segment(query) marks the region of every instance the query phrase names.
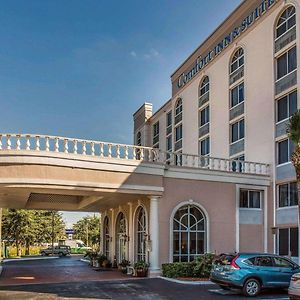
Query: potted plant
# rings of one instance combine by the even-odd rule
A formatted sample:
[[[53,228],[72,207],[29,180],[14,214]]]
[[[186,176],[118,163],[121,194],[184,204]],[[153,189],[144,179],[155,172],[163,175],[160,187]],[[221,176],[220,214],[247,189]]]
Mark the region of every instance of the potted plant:
[[[111,264],[110,260],[106,259],[102,262],[102,267],[105,268],[111,268],[112,266],[112,262]]]
[[[149,264],[144,261],[139,261],[134,264],[135,276],[138,277],[146,277],[147,275],[148,270],[149,266]]]
[[[97,259],[98,255],[97,252],[93,251],[91,251],[87,252],[84,256],[84,257],[88,257],[90,261],[90,265],[93,267],[97,267],[96,266],[98,263]]]
[[[104,261],[108,259],[107,258],[104,254],[99,254],[97,257],[98,267],[102,267]]]
[[[127,266],[131,265],[130,264],[130,262],[128,260],[124,259],[123,259],[119,265],[119,269],[120,269],[122,273],[126,274],[127,272]]]

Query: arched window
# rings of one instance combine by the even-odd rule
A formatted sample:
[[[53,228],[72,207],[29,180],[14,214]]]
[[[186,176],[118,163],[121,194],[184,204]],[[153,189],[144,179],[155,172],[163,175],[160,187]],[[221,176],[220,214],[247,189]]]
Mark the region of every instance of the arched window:
[[[128,238],[127,234],[125,233],[127,232],[126,225],[126,220],[125,215],[121,212],[120,212],[117,218],[116,227],[116,257],[118,262],[120,262],[124,259],[126,258],[126,246]]]
[[[137,146],[141,146],[141,132],[138,132],[136,138],[136,144]]]
[[[110,251],[110,235],[109,224],[109,220],[107,216],[104,219],[103,226],[104,232],[104,236],[103,240],[104,244],[104,252],[107,258],[109,257]]]
[[[182,100],[180,97],[177,101],[175,108],[175,118],[181,114],[182,114]]]
[[[196,257],[201,255],[205,253],[206,249],[206,220],[204,215],[198,207],[194,205],[185,205],[178,209],[174,216],[173,221],[173,262],[188,262],[193,261]]]
[[[204,95],[209,92],[209,77],[207,76],[205,76],[202,81],[199,89],[199,97],[203,96]]]
[[[277,23],[276,30],[276,38],[278,38],[281,36],[290,29],[296,25],[296,14],[295,7],[293,6],[289,6],[280,16]]]
[[[230,74],[231,74],[244,65],[244,52],[243,48],[239,48],[234,54],[231,61],[230,68]]]
[[[140,206],[137,211],[136,216],[136,257],[137,261],[146,261],[146,249],[145,245],[146,239],[146,216],[145,209],[141,206]]]

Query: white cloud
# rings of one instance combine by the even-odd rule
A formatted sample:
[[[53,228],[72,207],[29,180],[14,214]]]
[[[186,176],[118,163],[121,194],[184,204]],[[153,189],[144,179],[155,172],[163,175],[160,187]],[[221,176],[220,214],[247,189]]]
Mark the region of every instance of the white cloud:
[[[130,54],[132,57],[137,57],[137,53],[135,51],[131,51]]]
[[[151,48],[148,53],[144,54],[144,57],[145,59],[149,59],[153,58],[161,56],[160,55],[160,54],[156,49],[152,48]]]

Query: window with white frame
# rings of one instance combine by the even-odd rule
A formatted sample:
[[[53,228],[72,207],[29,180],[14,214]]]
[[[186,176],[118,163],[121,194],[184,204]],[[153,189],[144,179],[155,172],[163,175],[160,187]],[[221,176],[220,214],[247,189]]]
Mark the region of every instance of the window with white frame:
[[[141,205],[138,209],[136,216],[137,216],[136,221],[136,255],[137,261],[146,261],[146,214],[144,209]]]
[[[293,228],[280,228],[278,231],[279,235],[278,240],[278,255],[298,257],[298,229],[299,228],[295,227]]]
[[[172,111],[169,111],[166,115],[166,126],[167,128],[171,126],[172,126]]]
[[[276,143],[277,145],[277,163],[278,165],[290,162],[291,157],[294,150],[294,144],[291,140],[287,139],[285,139]]]
[[[110,235],[109,220],[107,216],[104,219],[103,225],[104,229],[104,251],[107,258],[109,258],[110,252]]]
[[[209,113],[209,106],[206,106],[204,109],[200,110],[199,114],[200,116],[200,127],[205,125],[209,123],[210,116],[209,115],[210,111]]]
[[[169,135],[166,139],[166,148],[168,152],[171,152],[172,150],[172,135]]]
[[[174,115],[175,122],[173,123],[178,124],[182,119],[182,113],[183,109],[182,100],[180,97],[177,101],[175,108],[175,117]]]
[[[278,186],[278,207],[284,207],[293,206],[297,206],[298,204],[298,194],[297,183],[295,182],[291,182],[279,185]]]
[[[187,262],[194,261],[196,257],[200,256],[205,253],[206,249],[206,220],[204,215],[198,207],[194,205],[186,205],[179,208],[176,212],[173,219],[173,262]]]
[[[243,102],[244,102],[244,81],[237,86],[232,89],[231,88],[230,95],[231,103],[231,108],[234,107],[239,104]]]
[[[245,131],[244,124],[244,119],[242,119],[230,125],[231,129],[231,143],[237,142],[238,141],[244,138]]]
[[[158,149],[159,137],[159,121],[157,122],[153,125],[153,147],[155,147],[155,145]]]
[[[296,14],[295,7],[293,6],[289,6],[281,15],[278,20],[276,28],[276,38],[278,38],[288,31],[296,25]]]
[[[249,190],[240,189],[240,208],[261,208],[261,191]]]
[[[205,76],[202,81],[199,89],[199,97],[200,97],[209,92],[209,77],[207,76]]]
[[[182,124],[178,126],[175,128],[175,142],[177,142],[182,139],[183,135],[182,128]]]
[[[206,156],[210,154],[210,138],[208,137],[200,141],[200,155],[202,156]]]
[[[286,52],[280,56],[276,59],[277,65],[277,80],[278,80],[283,77],[292,72],[297,68],[297,59],[296,46],[293,47]]]
[[[293,115],[297,110],[297,91],[293,91],[293,92],[288,94],[281,98],[277,100],[276,104],[277,108],[276,110],[277,112],[277,122],[280,122],[287,119]]]
[[[239,48],[234,54],[231,61],[230,68],[230,74],[231,74],[244,65],[244,52],[243,48]]]

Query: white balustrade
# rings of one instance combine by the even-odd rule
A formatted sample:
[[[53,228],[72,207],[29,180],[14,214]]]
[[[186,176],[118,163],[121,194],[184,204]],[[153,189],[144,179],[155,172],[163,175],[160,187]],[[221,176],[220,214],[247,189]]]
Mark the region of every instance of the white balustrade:
[[[111,158],[142,161],[154,163],[160,163],[172,166],[197,168],[225,172],[243,173],[261,175],[270,175],[270,168],[268,164],[236,160],[186,154],[162,151],[160,149],[133,145],[129,145],[109,143],[86,140],[65,138],[64,137],[22,134],[0,134],[0,150],[29,150],[52,152],[81,155],[88,155],[103,158]],[[78,152],[78,143],[80,151]],[[52,146],[54,142],[54,147]]]

